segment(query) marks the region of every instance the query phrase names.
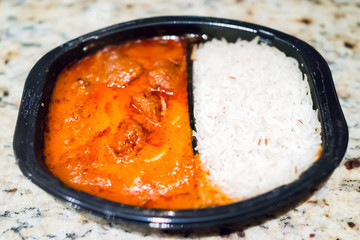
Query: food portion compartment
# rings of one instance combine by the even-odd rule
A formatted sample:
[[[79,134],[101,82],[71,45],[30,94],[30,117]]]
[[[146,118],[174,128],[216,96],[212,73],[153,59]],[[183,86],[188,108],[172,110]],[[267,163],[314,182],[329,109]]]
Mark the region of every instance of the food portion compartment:
[[[198,155],[194,155],[191,141],[192,135],[189,121],[187,87],[187,40],[182,36],[160,36],[155,38],[134,40],[118,45],[110,45],[64,69],[58,77],[50,101],[46,124],[47,128],[44,137],[44,154],[46,165],[51,172],[68,186],[106,199],[126,204],[151,208],[189,209],[221,205],[236,201],[229,198],[208,181],[206,169],[202,168]]]
[[[275,47],[270,46],[256,38],[251,41],[241,40],[231,43],[224,40],[213,39],[202,44],[193,52],[193,94],[194,98],[195,136],[198,142],[197,147],[201,161],[209,170],[211,179],[217,184],[230,196],[245,199],[257,196],[294,181],[318,159],[322,150],[321,127],[317,112],[313,107],[310,88],[307,80],[299,68],[299,62],[295,59],[287,56]]]

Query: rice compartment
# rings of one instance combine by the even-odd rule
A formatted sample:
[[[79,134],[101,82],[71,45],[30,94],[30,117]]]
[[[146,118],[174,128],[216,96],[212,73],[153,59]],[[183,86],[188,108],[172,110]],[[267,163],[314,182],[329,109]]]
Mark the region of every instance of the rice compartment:
[[[198,143],[197,148],[202,162],[209,171],[211,180],[231,197],[241,199],[249,198],[266,192],[295,180],[319,157],[321,150],[321,125],[314,110],[308,83],[304,78],[296,60],[287,56],[279,50],[264,44],[258,44],[256,38],[251,42],[240,40],[234,43],[214,39],[199,46],[193,53],[194,69],[193,84],[195,127],[197,131],[192,134],[197,138]]]

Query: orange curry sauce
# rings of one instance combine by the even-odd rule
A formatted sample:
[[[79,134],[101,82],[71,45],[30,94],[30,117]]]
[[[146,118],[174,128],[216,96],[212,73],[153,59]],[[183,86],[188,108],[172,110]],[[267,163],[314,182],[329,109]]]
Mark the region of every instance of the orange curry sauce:
[[[208,173],[201,167],[198,155],[194,155],[191,142],[191,131],[188,112],[186,54],[186,41],[178,39],[155,38],[130,42],[119,46],[109,46],[93,55],[82,60],[63,71],[58,78],[49,107],[47,129],[44,136],[45,142],[44,152],[48,168],[66,184],[76,189],[107,199],[127,204],[146,207],[176,209],[195,208],[226,204],[233,201],[211,185],[207,178]]]

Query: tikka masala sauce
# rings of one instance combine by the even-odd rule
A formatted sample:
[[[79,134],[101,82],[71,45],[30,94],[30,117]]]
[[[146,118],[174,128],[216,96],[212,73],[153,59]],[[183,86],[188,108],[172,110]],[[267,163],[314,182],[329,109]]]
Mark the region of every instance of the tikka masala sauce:
[[[158,208],[176,209],[195,208],[226,204],[233,201],[210,183],[207,177],[208,173],[201,166],[198,155],[193,155],[188,109],[186,55],[186,40],[159,38],[133,41],[117,46],[108,46],[94,55],[83,59],[63,71],[58,78],[52,96],[49,108],[46,131],[44,135],[44,152],[47,166],[51,172],[66,184],[71,187],[106,199],[131,205]]]

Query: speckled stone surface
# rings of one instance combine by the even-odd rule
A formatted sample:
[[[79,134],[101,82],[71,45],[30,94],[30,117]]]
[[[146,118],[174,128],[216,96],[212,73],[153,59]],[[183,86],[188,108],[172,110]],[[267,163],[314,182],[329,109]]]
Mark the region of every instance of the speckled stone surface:
[[[126,0],[122,1],[110,0],[89,1],[55,0],[50,1],[0,0],[0,166],[0,239],[157,239],[161,238],[182,239],[331,239],[335,240],[360,239],[360,169],[359,165],[360,153],[360,1],[329,1],[323,0],[301,1],[281,1],[201,0],[180,0],[176,1],[164,0]],[[232,230],[223,229],[218,232],[197,232],[173,235],[162,231],[144,229],[108,221],[74,209],[44,192],[24,177],[17,166],[12,147],[12,139],[24,82],[31,68],[43,54],[62,43],[90,31],[113,24],[133,19],[160,15],[195,15],[231,18],[256,23],[280,30],[295,36],[309,43],[321,53],[330,65],[340,101],[348,123],[350,136],[348,149],[345,157],[330,179],[309,198],[289,211],[261,223]]]

